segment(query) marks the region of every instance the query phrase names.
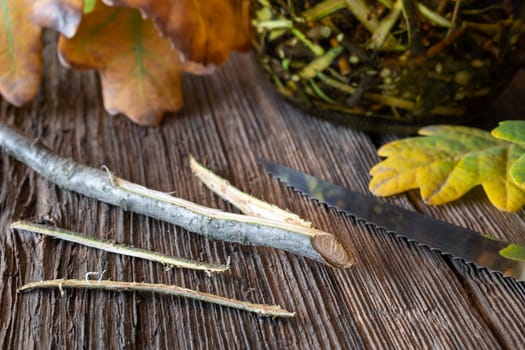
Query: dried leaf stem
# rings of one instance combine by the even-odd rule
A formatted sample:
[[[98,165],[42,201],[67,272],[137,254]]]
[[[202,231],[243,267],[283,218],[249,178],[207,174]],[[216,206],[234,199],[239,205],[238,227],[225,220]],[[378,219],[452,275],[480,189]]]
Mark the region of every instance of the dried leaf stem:
[[[378,49],[382,47],[386,39],[390,34],[392,28],[398,20],[402,11],[402,0],[397,0],[391,11],[379,24],[376,29],[372,33],[368,47],[370,49]]]
[[[367,5],[363,0],[344,0],[349,11],[353,13],[354,15],[363,25],[366,28],[371,32],[373,32],[377,30],[379,26],[378,22],[374,18],[370,18],[370,10]]]
[[[0,123],[0,147],[50,181],[65,189],[120,207],[125,210],[141,214],[177,225],[191,232],[198,233],[212,239],[277,248],[338,267],[349,267],[355,262],[354,256],[344,248],[334,235],[318,230],[278,221],[225,212],[207,207],[132,183],[112,175],[105,171],[89,167],[59,156],[37,142],[32,141],[4,123]]]
[[[343,0],[326,0],[306,10],[302,13],[302,17],[308,22],[317,21],[339,10],[343,9],[347,7],[347,3]]]
[[[59,228],[47,225],[37,224],[25,221],[18,221],[11,224],[11,228],[21,230],[38,233],[98,249],[108,252],[123,255],[135,257],[164,264],[168,268],[174,267],[191,269],[204,271],[209,274],[213,272],[223,272],[229,269],[229,265],[220,265],[198,262],[174,257],[138,248],[99,239],[95,237],[89,236]]]
[[[265,317],[292,317],[296,314],[286,310],[277,305],[256,304],[224,297],[208,293],[201,292],[173,285],[145,283],[141,282],[128,282],[104,280],[99,281],[70,279],[57,279],[28,283],[17,290],[21,293],[43,288],[58,288],[63,295],[65,289],[92,289],[122,292],[150,292],[176,296],[199,300],[205,302],[250,312]]]
[[[418,12],[417,5],[413,1],[409,0],[401,0],[402,7],[404,16],[406,20],[407,30],[409,38],[410,52],[412,56],[419,56],[423,54],[424,50],[422,35],[421,30],[421,25],[420,21],[418,17]]]

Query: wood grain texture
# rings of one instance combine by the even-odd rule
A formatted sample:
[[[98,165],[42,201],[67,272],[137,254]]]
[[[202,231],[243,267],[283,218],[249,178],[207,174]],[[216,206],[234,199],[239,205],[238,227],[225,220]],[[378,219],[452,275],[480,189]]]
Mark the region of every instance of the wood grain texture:
[[[19,110],[1,101],[0,117],[62,155],[97,168],[104,165],[123,178],[209,206],[237,211],[208,190],[192,175],[188,162],[189,153],[244,191],[311,219],[318,228],[337,234],[345,245],[357,251],[359,262],[354,269],[335,270],[306,259],[276,250],[211,241],[174,226],[143,217],[59,189],[1,152],[0,161],[0,344],[9,349],[95,348],[260,349],[364,348],[517,349],[525,345],[525,286],[466,265],[382,233],[308,201],[270,178],[256,163],[257,156],[272,159],[367,194],[368,169],[378,161],[375,145],[389,139],[346,128],[303,114],[279,99],[255,67],[251,55],[238,55],[211,77],[188,77],[185,81],[185,111],[168,116],[159,128],[141,128],[121,116],[111,117],[104,112],[95,74],[67,71],[57,64],[52,43],[46,43],[46,75],[39,95],[30,105]],[[82,278],[89,271],[105,271],[104,276],[110,279],[167,283],[261,303],[276,303],[298,314],[291,320],[261,319],[246,313],[178,298],[143,294],[123,294],[94,291],[67,291],[63,298],[58,291],[38,291],[20,296],[15,288],[34,280],[57,278]],[[231,273],[210,277],[198,272],[175,270],[167,272],[154,263],[119,256],[44,237],[9,231],[8,226],[13,220],[48,216],[67,229],[183,257],[225,263],[230,256],[232,263]],[[525,211],[506,215],[491,207],[480,191],[473,191],[463,201],[440,207],[425,207],[414,193],[384,200],[443,220],[525,244]],[[522,72],[514,84],[493,108],[506,116],[511,113],[518,118],[525,115],[520,103],[525,90],[525,76]]]

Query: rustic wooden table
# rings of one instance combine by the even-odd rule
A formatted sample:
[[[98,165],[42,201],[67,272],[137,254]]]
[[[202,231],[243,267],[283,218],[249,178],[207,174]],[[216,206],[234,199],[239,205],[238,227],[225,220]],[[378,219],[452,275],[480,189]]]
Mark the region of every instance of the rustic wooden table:
[[[379,161],[375,148],[393,137],[372,135],[310,117],[280,100],[262,77],[250,55],[237,55],[212,77],[188,77],[185,82],[185,111],[168,116],[159,128],[139,127],[121,116],[111,117],[104,112],[96,74],[72,72],[58,66],[52,47],[46,53],[46,75],[39,95],[29,106],[18,109],[1,102],[1,118],[62,155],[97,168],[104,165],[123,178],[212,207],[237,212],[231,206],[210,192],[191,174],[187,158],[191,154],[243,190],[313,220],[317,227],[336,234],[348,248],[356,251],[359,261],[352,269],[338,270],[277,250],[212,241],[170,225],[61,190],[4,153],[0,153],[0,343],[4,349],[55,348],[163,348],[175,349],[220,348],[301,348],[318,349],[341,348],[456,348],[469,349],[501,348],[516,349],[525,347],[525,286],[439,255],[429,250],[383,234],[304,199],[270,177],[255,163],[258,156],[275,160],[367,194],[368,170]],[[67,291],[64,296],[53,290],[16,294],[16,289],[29,281],[57,278],[81,278],[92,271],[105,271],[105,277],[115,280],[143,281],[173,284],[261,303],[276,303],[297,313],[294,319],[276,320],[260,318],[248,313],[179,298],[147,294],[125,294],[97,291]],[[230,273],[208,277],[203,273],[178,270],[165,271],[156,264],[123,257],[36,235],[9,231],[8,226],[15,219],[51,216],[61,227],[182,257],[225,263],[230,256],[233,265]],[[440,207],[425,207],[414,192],[384,200],[400,206],[520,244],[525,244],[525,210],[510,214],[498,212],[477,189],[458,202]],[[525,76],[522,72],[493,108],[503,120],[524,117]]]

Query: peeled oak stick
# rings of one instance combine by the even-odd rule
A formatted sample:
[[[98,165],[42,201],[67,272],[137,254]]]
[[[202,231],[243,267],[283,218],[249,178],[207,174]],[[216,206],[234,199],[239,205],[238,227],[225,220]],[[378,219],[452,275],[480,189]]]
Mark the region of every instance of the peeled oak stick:
[[[138,185],[117,177],[105,171],[77,163],[71,159],[64,158],[54,153],[44,146],[25,137],[20,132],[0,121],[0,147],[8,153],[63,189],[75,192],[120,207],[125,210],[141,214],[173,224],[211,239],[277,248],[337,267],[350,267],[355,261],[353,254],[345,249],[334,235],[318,230],[274,220],[224,212],[219,210],[202,206],[195,203]]]

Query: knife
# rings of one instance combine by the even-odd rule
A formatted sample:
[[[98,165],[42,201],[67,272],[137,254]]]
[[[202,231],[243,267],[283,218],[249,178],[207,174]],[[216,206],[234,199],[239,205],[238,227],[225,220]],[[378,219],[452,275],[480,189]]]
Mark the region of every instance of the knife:
[[[441,221],[379,200],[359,193],[290,168],[260,158],[259,161],[268,172],[290,187],[308,197],[345,213],[353,217],[357,220],[363,220],[367,223],[400,237],[404,237],[421,245],[427,246],[433,250],[437,250],[443,255],[449,255],[491,270],[514,278],[519,281],[525,281],[525,247],[494,238],[456,225]]]

